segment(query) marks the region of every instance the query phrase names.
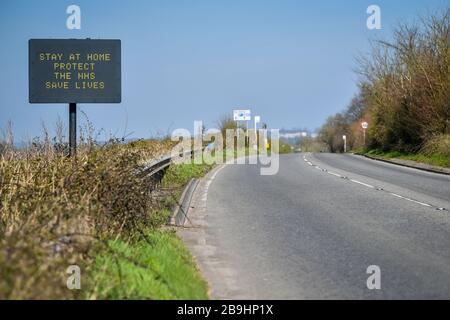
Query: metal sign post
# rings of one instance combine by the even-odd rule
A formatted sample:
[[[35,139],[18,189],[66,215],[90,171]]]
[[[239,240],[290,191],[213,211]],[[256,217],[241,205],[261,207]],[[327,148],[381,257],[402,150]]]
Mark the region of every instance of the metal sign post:
[[[257,127],[257,123],[261,122],[260,121],[260,116],[254,116],[254,122],[255,138],[255,142],[254,149],[257,150],[258,140]]]
[[[261,122],[260,121],[260,116],[255,116],[254,119],[254,128],[256,133],[257,127],[257,123]]]
[[[245,140],[244,147],[248,146],[249,145],[249,141],[248,126],[248,121],[246,121],[246,125]]]
[[[361,123],[361,125],[363,129],[363,135],[364,147],[366,144],[366,130],[368,127],[368,123],[364,121],[364,122]]]
[[[236,120],[236,127],[237,133],[236,131],[237,135],[237,139],[239,140],[239,135],[240,137],[239,130],[239,122],[240,121]]]
[[[347,151],[347,142],[346,135],[343,135],[344,145],[344,153],[348,152]]]
[[[76,135],[77,131],[76,128],[77,124],[76,123],[77,117],[76,113],[77,109],[77,107],[76,103],[70,103],[69,106],[69,142],[70,156],[72,157],[76,155],[76,139],[77,141]]]

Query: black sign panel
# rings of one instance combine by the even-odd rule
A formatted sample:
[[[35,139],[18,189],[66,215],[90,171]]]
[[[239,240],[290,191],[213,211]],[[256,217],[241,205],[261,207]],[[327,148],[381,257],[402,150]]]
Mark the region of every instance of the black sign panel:
[[[94,40],[88,39],[84,40],[66,39],[30,39],[29,44],[29,103],[121,103],[121,40]]]

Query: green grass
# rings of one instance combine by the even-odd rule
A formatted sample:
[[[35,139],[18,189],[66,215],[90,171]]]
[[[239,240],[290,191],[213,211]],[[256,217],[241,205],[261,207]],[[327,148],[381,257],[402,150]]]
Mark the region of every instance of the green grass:
[[[436,153],[436,154],[427,155],[420,153],[413,154],[411,153],[404,153],[396,151],[371,150],[365,154],[372,156],[375,156],[387,159],[397,159],[410,160],[422,163],[443,167],[450,168],[450,158],[445,155]]]
[[[207,299],[207,285],[200,275],[190,254],[180,239],[171,231],[154,230],[147,233],[147,238],[136,242],[126,243],[120,240],[113,241],[109,243],[110,250],[104,250],[96,256],[92,272],[95,283],[95,291],[87,298],[104,299]]]
[[[173,231],[168,231],[167,222],[185,184],[193,177],[201,177],[210,167],[200,165],[172,166],[161,187],[157,181],[135,173],[150,159],[155,159],[169,152],[173,143],[166,141],[137,141],[125,145],[113,140],[100,147],[93,144],[79,144],[77,158],[67,158],[65,151],[46,139],[43,143],[36,141],[27,149],[16,149],[11,145],[2,146],[0,164],[0,300],[11,299],[187,299],[207,299],[207,286],[196,268],[192,257]],[[66,285],[69,276],[65,271],[70,264],[81,266],[81,290],[69,290]]]
[[[169,167],[163,179],[162,183],[164,187],[173,186],[178,186],[182,185],[183,186],[187,184],[192,178],[199,178],[206,174],[212,167],[212,165],[202,164],[194,164],[188,163],[190,164],[185,164],[173,165]]]
[[[167,171],[162,181],[162,187],[170,190],[169,194],[160,200],[161,209],[151,214],[151,228],[145,232],[145,237],[137,235],[131,240],[126,242],[120,238],[109,242],[107,247],[101,246],[95,257],[94,264],[90,271],[90,288],[86,297],[92,299],[156,299],[160,300],[171,299],[208,299],[207,285],[198,271],[191,255],[180,239],[176,236],[175,232],[163,228],[172,213],[172,209],[186,184],[193,178],[199,178],[206,174],[212,167],[212,165],[200,164],[181,164],[170,166]]]

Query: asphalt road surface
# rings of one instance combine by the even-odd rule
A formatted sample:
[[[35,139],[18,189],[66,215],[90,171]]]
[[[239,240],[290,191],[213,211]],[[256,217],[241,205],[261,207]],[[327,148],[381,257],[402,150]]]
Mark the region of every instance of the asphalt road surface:
[[[271,176],[261,176],[258,165],[227,165],[219,171],[208,187],[205,218],[207,226],[205,242],[216,248],[217,265],[224,266],[235,281],[234,289],[230,290],[223,282],[219,268],[214,269],[210,281],[214,298],[283,299],[369,299],[450,298],[450,211],[439,208],[450,208],[450,177],[370,160],[358,156],[329,154],[293,154],[280,157],[280,168],[278,174]],[[368,290],[367,285],[367,268],[371,265],[379,266],[381,273],[381,289]]]

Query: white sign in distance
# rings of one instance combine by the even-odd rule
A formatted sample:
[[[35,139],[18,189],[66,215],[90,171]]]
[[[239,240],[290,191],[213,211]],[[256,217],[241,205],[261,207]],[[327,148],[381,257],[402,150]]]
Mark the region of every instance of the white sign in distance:
[[[344,135],[342,136],[343,140],[346,140],[346,135]]]
[[[260,116],[255,116],[254,119],[255,123],[259,123],[261,119],[260,120]]]
[[[251,119],[251,111],[249,110],[233,110],[233,117],[234,121],[250,121]]]
[[[361,125],[363,129],[367,129],[368,127],[368,123],[366,122],[362,122]]]

